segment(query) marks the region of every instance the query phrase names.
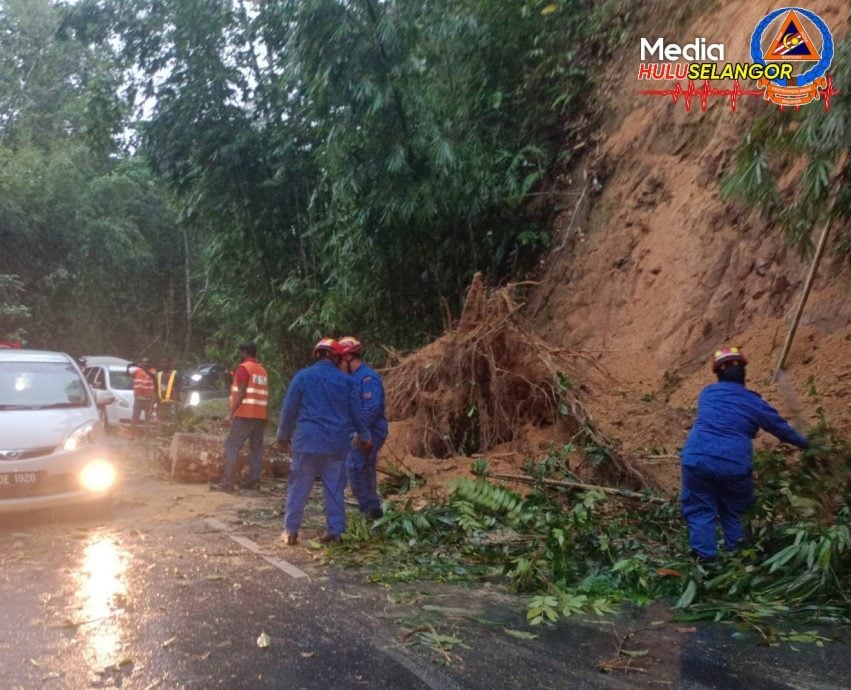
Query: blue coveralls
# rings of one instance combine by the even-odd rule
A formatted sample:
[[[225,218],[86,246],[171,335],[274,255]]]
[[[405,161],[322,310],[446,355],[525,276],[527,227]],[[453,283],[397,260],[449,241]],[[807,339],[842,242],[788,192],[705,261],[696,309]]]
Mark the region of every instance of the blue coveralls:
[[[350,446],[345,465],[345,469],[352,492],[358,501],[360,512],[368,516],[379,516],[381,512],[381,500],[378,494],[376,468],[378,452],[388,436],[388,424],[384,414],[385,398],[382,380],[378,373],[362,362],[357,370],[351,375],[355,383],[362,410],[363,421],[371,433],[373,445],[368,453],[360,448]]]
[[[351,443],[351,429],[355,429],[363,441],[370,441],[370,434],[362,419],[360,402],[351,377],[338,369],[331,360],[322,359],[295,374],[284,397],[277,435],[278,440],[292,442],[292,461],[287,494],[284,528],[289,535],[297,533],[302,521],[305,507],[316,476],[320,477],[324,488],[327,529],[329,535],[337,536],[345,532],[345,518],[343,464]]]
[[[808,445],[808,440],[792,428],[761,396],[738,383],[721,381],[707,386],[699,394],[697,416],[681,453],[682,474],[681,509],[688,526],[690,546],[695,555],[704,559],[713,559],[717,554],[716,521],[720,518],[726,550],[733,551],[747,535],[741,518],[754,501],[752,473],[752,441],[760,427],[783,441],[802,448]]]

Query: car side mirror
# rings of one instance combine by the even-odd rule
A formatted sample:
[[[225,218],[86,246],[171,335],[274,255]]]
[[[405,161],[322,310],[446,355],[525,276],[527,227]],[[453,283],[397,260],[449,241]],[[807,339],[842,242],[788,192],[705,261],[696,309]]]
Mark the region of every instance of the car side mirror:
[[[115,395],[111,391],[103,390],[95,390],[95,401],[97,406],[102,407],[110,404],[115,401]]]

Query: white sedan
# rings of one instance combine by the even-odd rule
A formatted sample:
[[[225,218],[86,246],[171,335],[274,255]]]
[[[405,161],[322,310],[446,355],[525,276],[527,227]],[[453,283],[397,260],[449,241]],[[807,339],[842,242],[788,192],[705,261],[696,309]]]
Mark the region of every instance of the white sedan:
[[[98,406],[112,403],[113,397],[109,391],[92,392],[75,361],[67,354],[43,351],[0,349],[0,512],[5,512],[54,507],[83,502],[108,501],[116,478],[116,472],[104,445]]]

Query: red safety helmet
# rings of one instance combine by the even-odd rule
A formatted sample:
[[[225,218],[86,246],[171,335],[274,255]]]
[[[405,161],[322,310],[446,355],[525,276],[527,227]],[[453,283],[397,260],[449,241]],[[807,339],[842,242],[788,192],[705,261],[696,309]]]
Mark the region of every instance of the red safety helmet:
[[[361,352],[363,348],[362,343],[352,336],[347,336],[339,339],[337,342],[337,349],[336,351],[338,355],[357,354]]]
[[[738,347],[732,347],[726,346],[717,349],[713,354],[712,361],[712,371],[717,373],[722,366],[731,363],[737,363],[743,366],[747,364],[747,360]]]
[[[337,342],[335,339],[328,337],[324,337],[316,343],[313,349],[313,356],[315,357],[318,353],[323,351],[332,353],[333,354],[337,354]]]

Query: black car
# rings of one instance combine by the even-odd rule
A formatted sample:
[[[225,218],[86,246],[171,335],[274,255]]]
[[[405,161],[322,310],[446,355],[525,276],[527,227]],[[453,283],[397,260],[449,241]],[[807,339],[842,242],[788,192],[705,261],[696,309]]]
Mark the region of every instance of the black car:
[[[202,363],[182,373],[181,380],[183,395],[183,402],[185,406],[196,406],[206,400],[226,398],[229,396],[232,378],[231,372],[223,366],[213,363]]]

